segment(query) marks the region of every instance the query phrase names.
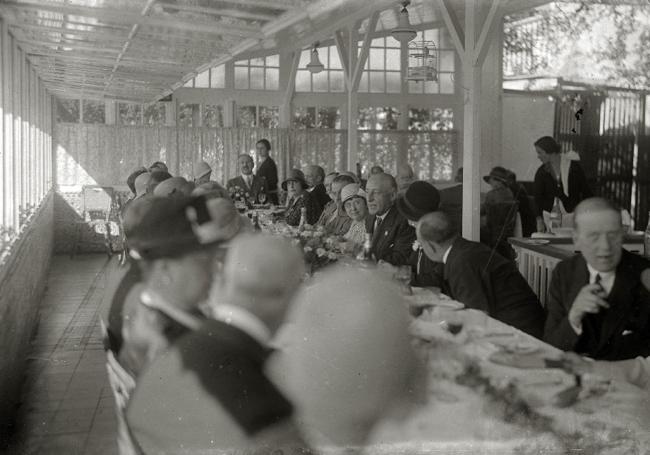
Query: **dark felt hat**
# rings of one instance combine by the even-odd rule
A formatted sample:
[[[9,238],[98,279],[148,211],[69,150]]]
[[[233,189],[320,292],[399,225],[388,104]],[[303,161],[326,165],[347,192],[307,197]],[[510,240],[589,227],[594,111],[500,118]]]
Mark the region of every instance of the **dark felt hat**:
[[[399,212],[410,221],[418,221],[423,215],[437,210],[440,202],[440,196],[438,190],[432,185],[424,181],[414,181],[408,188],[402,197],[397,200],[396,205]]]
[[[509,182],[509,171],[503,167],[497,166],[492,169],[488,175],[483,177],[483,180],[488,184],[490,179],[494,179],[506,184]]]
[[[287,189],[287,182],[292,181],[299,181],[302,185],[303,189],[307,189],[309,186],[306,181],[304,174],[301,170],[297,169],[291,169],[285,180],[282,183],[282,189],[286,191]]]
[[[151,260],[166,257],[176,257],[200,248],[206,244],[211,242],[203,240],[196,234],[191,220],[188,216],[188,209],[192,208],[196,220],[194,224],[202,224],[211,219],[206,206],[206,199],[202,197],[188,197],[170,198],[153,196],[134,200],[125,211],[123,224],[128,246],[134,258],[139,259]]]

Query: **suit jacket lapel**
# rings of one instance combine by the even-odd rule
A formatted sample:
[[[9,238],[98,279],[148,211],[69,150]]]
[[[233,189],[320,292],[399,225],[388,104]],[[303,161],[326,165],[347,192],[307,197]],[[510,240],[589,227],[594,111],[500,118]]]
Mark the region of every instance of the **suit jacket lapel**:
[[[389,227],[393,227],[394,223],[392,223],[395,216],[394,209],[395,208],[391,207],[382,222],[380,222],[373,234],[373,249],[378,252],[382,250],[385,246],[386,239],[388,236],[384,234],[388,231]]]
[[[627,270],[626,264],[621,263],[617,269],[615,281],[610,294],[607,299],[610,305],[603,323],[599,346],[601,348],[619,331],[623,329],[622,324],[629,320],[629,315],[634,306],[634,295],[636,287],[639,283],[633,277],[634,270]]]

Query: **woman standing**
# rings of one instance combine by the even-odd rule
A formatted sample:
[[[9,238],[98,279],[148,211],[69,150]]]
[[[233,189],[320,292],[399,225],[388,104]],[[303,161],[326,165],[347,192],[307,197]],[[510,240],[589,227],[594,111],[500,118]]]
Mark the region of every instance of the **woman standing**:
[[[566,213],[572,213],[579,202],[593,195],[586,178],[584,171],[578,162],[579,158],[576,152],[562,153],[560,146],[551,136],[544,136],[534,143],[536,153],[542,164],[536,172],[534,180],[534,197],[536,205],[536,223],[538,232],[547,232],[542,213],[552,211],[555,199],[559,199]]]
[[[279,205],[278,194],[278,190],[277,186],[278,182],[278,175],[276,163],[269,155],[271,148],[270,142],[266,139],[261,139],[256,144],[256,149],[259,160],[258,163],[256,175],[258,177],[264,177],[267,184],[269,196],[269,202],[274,205]]]
[[[294,226],[298,226],[301,220],[302,210],[304,207],[306,210],[306,223],[313,225],[318,221],[319,212],[316,203],[308,192],[306,191],[308,187],[303,172],[298,169],[292,169],[287,178],[282,184],[282,189],[287,191],[287,209],[285,215],[285,220],[288,225]]]

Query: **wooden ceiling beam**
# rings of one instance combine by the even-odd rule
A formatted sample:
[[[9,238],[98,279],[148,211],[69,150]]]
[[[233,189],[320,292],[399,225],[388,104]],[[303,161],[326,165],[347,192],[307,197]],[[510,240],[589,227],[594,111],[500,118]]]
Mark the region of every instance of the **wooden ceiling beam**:
[[[156,4],[157,8],[161,7],[164,9],[169,9],[179,11],[188,12],[226,17],[231,17],[239,19],[262,21],[266,22],[275,19],[276,15],[249,12],[235,9],[220,9],[216,8],[195,6],[177,4],[161,3]]]
[[[143,26],[162,27],[207,33],[215,35],[231,35],[248,38],[260,36],[259,27],[225,24],[220,22],[210,23],[200,20],[183,19],[157,15],[153,16],[142,16],[139,12],[109,8],[103,8],[64,4],[40,3],[8,1],[0,5],[0,11],[8,9],[16,11],[27,10],[52,12],[57,14],[79,16],[93,18],[105,23],[115,23],[123,25],[132,25],[139,24]],[[87,24],[91,26],[95,24]]]

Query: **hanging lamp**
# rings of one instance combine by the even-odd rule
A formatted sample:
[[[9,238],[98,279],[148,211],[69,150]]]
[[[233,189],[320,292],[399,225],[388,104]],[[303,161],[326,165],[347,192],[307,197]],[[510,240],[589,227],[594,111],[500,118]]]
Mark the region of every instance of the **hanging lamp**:
[[[320,43],[315,43],[311,53],[310,63],[305,67],[313,74],[319,73],[324,70],[324,66],[320,61],[317,49]]]
[[[412,28],[409,19],[408,11],[406,7],[410,4],[410,1],[403,1],[402,4],[402,8],[399,14],[397,27],[391,31],[391,35],[398,41],[402,43],[406,43],[414,39],[417,34],[416,30]]]

